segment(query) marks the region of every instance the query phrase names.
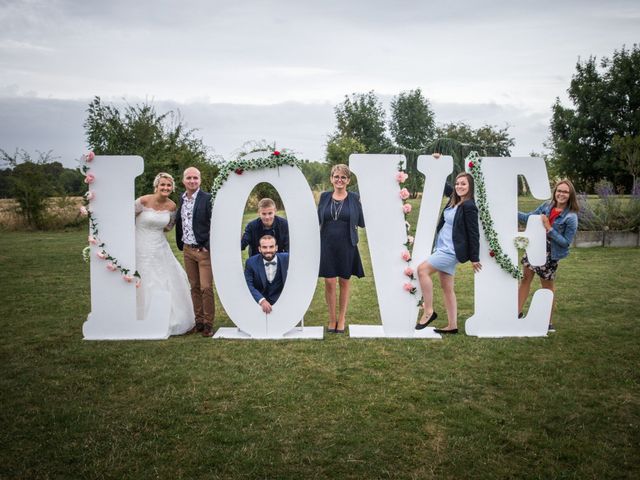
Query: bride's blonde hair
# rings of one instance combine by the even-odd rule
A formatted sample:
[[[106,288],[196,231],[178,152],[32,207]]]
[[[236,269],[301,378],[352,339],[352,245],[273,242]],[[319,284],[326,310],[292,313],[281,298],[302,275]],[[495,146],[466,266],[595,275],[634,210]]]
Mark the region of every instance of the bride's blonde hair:
[[[159,184],[161,179],[167,179],[171,181],[172,187],[172,191],[173,191],[175,184],[173,177],[168,173],[164,172],[159,172],[156,176],[153,182],[154,191],[158,189],[157,188]]]

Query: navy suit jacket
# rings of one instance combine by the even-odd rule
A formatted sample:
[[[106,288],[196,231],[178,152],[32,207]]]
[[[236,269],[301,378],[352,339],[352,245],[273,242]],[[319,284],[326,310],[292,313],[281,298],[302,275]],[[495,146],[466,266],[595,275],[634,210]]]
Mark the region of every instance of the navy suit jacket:
[[[193,212],[192,222],[192,226],[197,244],[210,250],[210,232],[212,209],[212,205],[211,201],[212,197],[210,193],[199,190],[196,199]],[[182,217],[181,212],[183,201],[181,194],[176,216],[176,242],[179,250],[183,250],[184,243],[182,238],[183,232]]]
[[[350,224],[350,238],[352,246],[356,246],[358,242],[358,236],[357,227],[365,228],[362,206],[360,200],[359,194],[354,192],[348,192],[349,202],[348,201]],[[325,211],[330,208],[331,200],[333,191],[322,192],[318,206],[318,214],[320,226],[320,230],[322,231],[324,221]]]
[[[266,298],[269,303],[274,304],[278,299],[286,281],[289,261],[289,253],[276,253],[277,257],[277,271],[282,275],[282,284],[277,292],[271,294],[270,298],[265,294],[268,284],[263,258],[261,254],[255,255],[247,259],[244,272],[247,285],[254,299],[257,303],[261,298]]]
[[[455,213],[452,234],[456,257],[461,264],[470,260],[473,262],[479,262],[479,239],[478,210],[474,200],[468,199],[458,206]],[[437,228],[438,233],[444,225],[444,211],[440,218]]]
[[[241,251],[249,245],[249,256],[253,256],[259,253],[258,248],[260,239],[263,235],[264,229],[261,219],[257,218],[248,223],[243,234],[241,242]],[[289,233],[287,220],[279,216],[275,216],[272,228],[274,232],[279,252],[289,252]]]

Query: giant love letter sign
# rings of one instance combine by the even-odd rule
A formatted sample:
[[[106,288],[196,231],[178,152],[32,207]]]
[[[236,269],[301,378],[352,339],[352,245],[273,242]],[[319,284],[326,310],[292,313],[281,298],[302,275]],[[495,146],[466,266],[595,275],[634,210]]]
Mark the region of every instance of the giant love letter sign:
[[[232,174],[219,190],[213,207],[211,227],[211,246],[212,264],[217,292],[226,311],[239,329],[220,328],[214,338],[323,338],[323,327],[311,327],[293,328],[301,321],[312,300],[317,283],[320,252],[319,229],[315,205],[311,191],[302,173],[297,167],[284,166],[276,168]],[[283,291],[270,314],[265,314],[250,294],[243,272],[240,247],[240,238],[243,215],[247,199],[253,188],[260,182],[270,182],[278,191],[286,207],[290,236],[290,259],[287,277]]]
[[[213,209],[211,233],[212,261],[217,290],[222,304],[237,328],[220,328],[214,338],[322,338],[322,327],[304,327],[303,317],[312,299],[316,287],[320,250],[319,228],[312,192],[298,167],[282,166],[277,168],[247,171],[231,176],[219,190]],[[398,163],[405,161],[401,155],[359,154],[350,156],[351,169],[357,174],[382,321],[382,325],[350,325],[350,336],[366,337],[441,338],[430,328],[415,332],[414,327],[418,312],[417,298],[403,290],[405,262],[401,257],[406,235],[399,185],[395,179]],[[240,247],[241,226],[246,200],[255,184],[268,181],[278,190],[285,203],[290,229],[290,265],[284,289],[271,314],[265,315],[249,293],[243,274]],[[481,228],[480,259],[484,269],[475,276],[475,312],[466,322],[466,334],[482,337],[545,336],[554,294],[544,289],[536,291],[525,319],[517,319],[517,280],[501,269],[491,256]],[[156,292],[147,318],[136,319],[136,289],[117,273],[108,271],[96,255],[98,249],[94,245],[91,257],[91,312],[83,327],[85,339],[139,339],[166,338],[168,334],[168,292]],[[91,189],[95,196],[90,208],[100,223],[100,239],[112,255],[128,268],[135,271],[135,244],[133,179],[143,171],[141,157],[98,156],[91,165],[91,173],[97,178]],[[535,198],[548,198],[550,194],[545,165],[541,158],[484,158],[483,168],[488,204],[502,249],[515,262],[519,261],[513,240],[517,234],[517,175],[525,175]],[[446,177],[452,172],[452,157],[419,156],[417,165],[425,180],[411,263],[414,269],[431,253]],[[539,265],[545,262],[545,231],[538,216],[530,216],[524,236],[529,238],[527,253],[532,264]]]
[[[414,330],[418,310],[415,298],[401,288],[406,279],[403,272],[406,265],[400,254],[406,241],[406,232],[399,194],[400,188],[394,177],[399,162],[404,162],[404,155],[355,154],[350,156],[351,169],[357,174],[382,320],[382,327],[371,325],[350,325],[350,337],[367,337],[440,338],[430,327],[420,331]],[[517,280],[502,270],[489,254],[489,249],[481,228],[480,259],[484,269],[475,276],[475,313],[466,323],[466,334],[484,337],[525,336],[545,336],[553,295],[549,290],[537,290],[528,314],[524,319],[517,319]],[[514,262],[519,261],[513,240],[517,235],[517,174],[526,176],[535,198],[548,198],[550,192],[543,159],[530,157],[516,158],[484,158],[484,174],[489,206],[501,245]],[[417,162],[418,170],[426,176],[411,263],[414,269],[428,257],[432,248],[446,177],[452,172],[452,157],[419,156]],[[531,241],[526,251],[533,266],[545,263],[545,233],[539,216],[530,216],[525,234]]]

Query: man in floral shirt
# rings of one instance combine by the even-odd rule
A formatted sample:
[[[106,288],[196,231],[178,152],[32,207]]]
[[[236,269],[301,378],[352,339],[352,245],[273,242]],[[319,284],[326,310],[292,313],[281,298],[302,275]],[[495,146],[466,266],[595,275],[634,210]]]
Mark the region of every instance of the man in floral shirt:
[[[213,322],[215,308],[213,290],[213,279],[210,252],[210,229],[212,209],[211,200],[211,194],[200,190],[201,178],[200,171],[194,167],[188,167],[183,174],[183,184],[187,190],[181,195],[176,222],[176,240],[179,250],[183,251],[185,268],[190,284],[196,324],[190,333],[200,332],[203,337],[211,337],[213,333]]]

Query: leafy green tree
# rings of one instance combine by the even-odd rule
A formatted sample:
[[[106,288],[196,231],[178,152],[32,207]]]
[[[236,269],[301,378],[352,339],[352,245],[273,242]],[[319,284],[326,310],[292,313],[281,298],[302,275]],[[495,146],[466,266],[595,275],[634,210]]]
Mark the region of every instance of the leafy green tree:
[[[638,190],[638,177],[640,174],[640,136],[623,136],[616,135],[613,137],[612,146],[614,151],[618,156],[627,172],[631,175],[633,180],[632,191],[635,192]]]
[[[337,140],[341,138],[351,138],[363,145],[367,152],[375,153],[383,150],[390,145],[385,129],[385,111],[373,90],[365,94],[354,93],[350,97],[345,95],[345,100],[334,109],[337,122],[337,128],[333,138]]]
[[[159,171],[171,173],[178,182],[185,168],[193,165],[202,172],[202,189],[209,189],[218,170],[208,149],[199,138],[194,137],[195,130],[187,128],[179,114],[171,111],[159,115],[153,106],[146,103],[139,105],[129,105],[121,112],[116,106],[103,104],[99,97],[95,97],[89,106],[87,119],[84,124],[87,142],[97,155],[141,155],[145,161],[144,173],[136,179],[136,196],[151,192],[153,180]]]
[[[10,180],[11,187],[10,194],[18,203],[18,213],[22,215],[30,227],[39,229],[44,228],[44,219],[46,208],[46,201],[55,191],[52,181],[52,177],[48,176],[44,167],[52,158],[51,150],[46,153],[38,152],[39,158],[34,161],[28,152],[24,150],[18,150],[12,155],[0,149],[1,160],[7,163],[12,169]]]
[[[628,50],[624,47],[619,51],[615,50],[612,58],[605,57],[598,63],[594,56],[583,62],[579,60],[576,65],[576,71],[567,90],[573,107],[564,107],[557,98],[552,108],[550,145],[552,149],[553,161],[561,175],[571,177],[578,189],[590,189],[600,179],[606,177],[618,184],[629,187],[632,181],[623,163],[616,161],[616,154],[612,146],[613,136],[634,137],[640,135],[640,48],[635,43],[632,49]]]
[[[353,137],[343,136],[331,136],[327,144],[326,151],[326,160],[329,165],[344,164],[348,164],[349,155],[353,153],[365,153],[367,150],[364,145]]]
[[[423,96],[420,88],[406,92],[402,92],[391,101],[391,120],[389,124],[390,131],[397,145],[404,148],[416,150],[420,150],[433,141],[436,132],[435,125],[435,116],[431,108],[428,100]]]

